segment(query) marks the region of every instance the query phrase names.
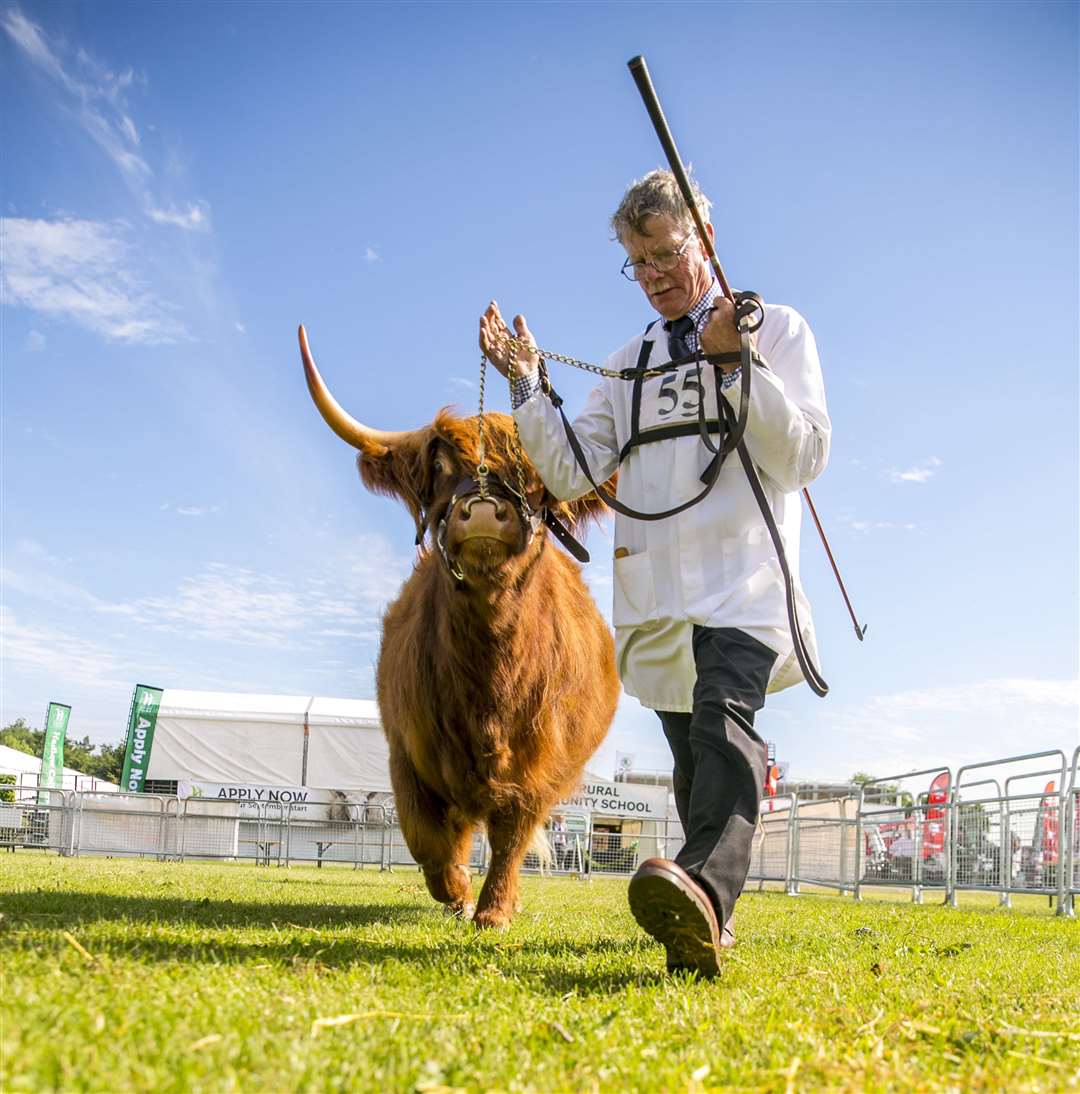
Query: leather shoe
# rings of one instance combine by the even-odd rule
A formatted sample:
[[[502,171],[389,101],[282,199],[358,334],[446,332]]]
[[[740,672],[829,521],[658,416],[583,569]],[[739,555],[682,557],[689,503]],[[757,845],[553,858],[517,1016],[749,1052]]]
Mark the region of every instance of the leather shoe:
[[[703,978],[715,977],[719,972],[719,952],[725,944],[711,901],[698,883],[673,861],[653,857],[642,863],[629,884],[629,903],[631,912],[643,930],[665,946],[669,971],[695,971]],[[735,942],[731,934],[727,947]]]

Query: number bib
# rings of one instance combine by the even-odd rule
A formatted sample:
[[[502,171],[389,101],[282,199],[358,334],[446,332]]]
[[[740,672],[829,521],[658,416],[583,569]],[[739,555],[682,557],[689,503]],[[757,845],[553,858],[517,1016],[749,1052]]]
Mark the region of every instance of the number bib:
[[[699,415],[704,419],[706,431],[714,436],[725,431],[729,423],[721,424],[718,415],[729,417],[726,403],[718,402],[716,368],[706,362],[690,362],[669,372],[645,379],[639,375],[634,382],[630,420],[630,435],[620,451],[620,464],[636,446],[654,441],[699,434],[701,430]],[[646,370],[653,343],[646,339],[642,343],[636,367],[639,374]]]
[[[704,418],[715,423],[717,411],[715,369],[706,363],[699,367],[691,363],[675,371],[645,380],[641,384],[640,401],[637,408],[637,432],[643,435],[657,428],[698,422],[701,404],[704,398]]]

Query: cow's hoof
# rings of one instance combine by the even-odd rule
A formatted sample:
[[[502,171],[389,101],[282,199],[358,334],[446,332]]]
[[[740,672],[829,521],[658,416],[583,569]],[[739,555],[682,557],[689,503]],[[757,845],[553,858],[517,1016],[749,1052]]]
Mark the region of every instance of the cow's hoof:
[[[485,909],[475,914],[473,918],[474,925],[479,929],[491,929],[499,931],[506,931],[509,927],[511,918],[509,914],[493,909]]]
[[[475,905],[471,903],[467,903],[459,901],[443,905],[444,914],[448,917],[458,919],[469,919],[474,915]]]

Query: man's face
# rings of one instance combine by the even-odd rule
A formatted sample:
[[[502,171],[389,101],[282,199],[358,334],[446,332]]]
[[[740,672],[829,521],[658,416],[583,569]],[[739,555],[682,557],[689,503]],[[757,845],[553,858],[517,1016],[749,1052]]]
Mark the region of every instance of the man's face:
[[[664,319],[673,320],[685,315],[710,286],[712,276],[708,260],[693,228],[687,228],[669,215],[651,217],[646,221],[644,234],[630,232],[622,243],[631,262],[647,260],[659,255],[669,255],[679,250],[688,235],[692,236],[675,268],[662,273],[650,266],[641,267],[637,280],[650,303]]]

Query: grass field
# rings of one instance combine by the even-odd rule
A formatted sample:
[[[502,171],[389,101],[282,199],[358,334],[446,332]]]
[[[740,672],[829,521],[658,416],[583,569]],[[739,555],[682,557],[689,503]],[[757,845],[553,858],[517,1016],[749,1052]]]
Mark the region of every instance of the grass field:
[[[624,880],[525,879],[523,912],[506,935],[478,934],[470,925],[444,919],[414,873],[47,857],[23,853],[0,855],[0,962],[3,966],[1,1090],[261,1090],[482,1091],[802,1089],[905,1090],[955,1088],[1058,1090],[1080,1086],[1080,923],[1053,918],[1035,898],[1010,913],[976,897],[959,911],[879,899],[859,904],[837,896],[750,894],[739,903],[739,944],[719,981],[672,980],[663,973],[663,950],[638,931],[626,908]]]

